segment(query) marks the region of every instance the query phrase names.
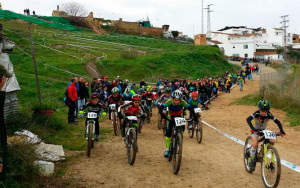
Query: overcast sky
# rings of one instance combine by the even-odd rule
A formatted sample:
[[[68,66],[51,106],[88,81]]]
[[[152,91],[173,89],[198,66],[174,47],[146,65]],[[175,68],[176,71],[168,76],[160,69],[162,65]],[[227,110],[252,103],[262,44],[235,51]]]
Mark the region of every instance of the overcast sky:
[[[94,13],[94,17],[98,17],[108,19],[116,19],[123,18],[124,21],[136,21],[147,17],[147,13],[153,26],[160,26],[164,24],[170,25],[170,30],[179,30],[191,37],[195,34],[201,33],[201,0],[77,0],[78,3],[83,4],[88,11]],[[300,0],[204,0],[204,8],[209,4],[213,4],[211,16],[211,27],[213,32],[226,26],[237,26],[260,27],[269,29],[275,27],[280,27],[281,16],[288,14],[290,22],[288,31],[292,33],[300,33]],[[50,16],[52,11],[56,9],[56,5],[61,5],[71,0],[7,0],[1,1],[4,10],[11,10],[18,13],[22,13],[25,8],[36,11],[36,14]],[[206,32],[207,22],[206,17],[207,13],[204,9],[204,32]]]

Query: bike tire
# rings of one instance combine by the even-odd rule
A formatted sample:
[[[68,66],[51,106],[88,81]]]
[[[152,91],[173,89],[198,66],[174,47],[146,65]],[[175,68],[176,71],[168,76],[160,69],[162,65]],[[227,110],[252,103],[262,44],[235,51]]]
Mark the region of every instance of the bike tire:
[[[131,129],[128,136],[128,140],[129,142],[127,146],[128,163],[131,165],[133,165],[135,161],[136,157],[137,146],[136,133],[134,129]]]
[[[194,134],[195,126],[194,121],[192,124],[192,128],[190,129],[188,124],[188,134],[190,138],[193,138]]]
[[[173,153],[173,143],[175,142],[175,138],[172,137],[171,140],[170,144],[169,151],[168,161],[171,162],[172,161]]]
[[[202,143],[203,135],[203,126],[201,121],[199,121],[199,122],[196,126],[196,139],[199,144]]]
[[[139,119],[138,127],[137,131],[138,129],[138,133],[141,133],[143,125],[143,123],[141,119]]]
[[[117,137],[118,133],[118,125],[116,121],[116,115],[113,111],[112,115],[113,117],[113,123],[114,133]]]
[[[162,124],[161,117],[158,113],[158,129],[159,131],[162,127]]]
[[[175,143],[175,147],[173,151],[174,154],[173,159],[173,172],[176,176],[177,175],[179,171],[181,166],[182,156],[182,151],[183,137],[181,133],[178,133],[176,139]]]
[[[87,156],[90,157],[91,153],[91,151],[93,143],[93,124],[90,124],[89,127],[88,137],[87,152]]]
[[[275,176],[275,180],[274,183],[271,183],[266,180],[266,171],[264,159],[264,155],[263,157],[261,165],[261,171],[262,179],[264,183],[265,187],[270,188],[277,187],[279,183],[281,174],[281,164],[279,154],[275,147],[269,144],[268,146],[267,144],[267,149],[273,151],[276,158],[275,165],[273,166],[277,168]]]
[[[247,137],[247,138],[245,142],[243,153],[245,154],[243,154],[244,156],[244,164],[245,168],[248,173],[251,173],[255,170],[251,170],[249,166],[250,158],[250,152],[252,145],[252,137],[251,136]]]

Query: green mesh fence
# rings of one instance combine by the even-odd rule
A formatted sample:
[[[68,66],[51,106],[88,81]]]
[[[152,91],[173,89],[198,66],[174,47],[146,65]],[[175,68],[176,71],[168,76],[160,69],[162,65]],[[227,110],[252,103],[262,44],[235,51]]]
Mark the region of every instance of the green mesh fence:
[[[35,16],[28,16],[20,14],[15,13],[11,11],[5,10],[0,10],[0,19],[5,19],[9,20],[18,19],[33,23],[44,26],[62,30],[66,30],[70,31],[81,32],[77,27],[71,25],[69,21],[66,19],[62,17],[49,17],[45,16],[41,17]],[[46,20],[50,20],[48,21],[50,22],[46,21]],[[47,19],[45,20],[42,19]]]

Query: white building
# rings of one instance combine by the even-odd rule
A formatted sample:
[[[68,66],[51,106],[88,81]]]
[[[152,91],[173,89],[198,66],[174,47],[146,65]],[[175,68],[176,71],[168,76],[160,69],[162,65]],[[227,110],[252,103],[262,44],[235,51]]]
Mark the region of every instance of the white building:
[[[276,53],[276,48],[282,46],[283,46],[283,29],[274,28],[268,31],[268,33],[266,29],[259,28],[253,29],[255,28],[248,28],[244,26],[240,26],[236,27],[226,27],[217,31],[211,33],[211,40],[209,44],[217,45],[224,51],[224,55],[234,57],[254,58],[280,60],[284,58]],[[293,45],[293,37],[289,32],[287,35],[287,45]]]

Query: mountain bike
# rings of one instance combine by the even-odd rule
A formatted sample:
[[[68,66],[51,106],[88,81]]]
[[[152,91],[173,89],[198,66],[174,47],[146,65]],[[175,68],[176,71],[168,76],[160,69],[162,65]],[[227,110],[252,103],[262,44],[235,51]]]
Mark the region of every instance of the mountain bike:
[[[169,151],[168,162],[172,161],[173,171],[174,174],[178,174],[178,173],[180,169],[182,158],[183,137],[184,127],[185,129],[186,122],[185,118],[177,117],[170,117],[172,118],[168,118],[169,123],[174,123],[175,125],[173,129]]]
[[[199,144],[202,142],[203,134],[203,127],[201,119],[201,112],[202,112],[201,108],[195,108],[194,110],[198,118],[198,121],[194,121],[193,119],[189,120],[186,121],[188,122],[192,122],[192,128],[188,127],[188,133],[190,138],[193,138],[194,134],[194,131],[196,131],[196,139]]]
[[[120,127],[118,120],[117,111],[117,105],[115,104],[110,104],[109,106],[111,114],[112,121],[113,125],[114,133],[116,135],[118,135]]]
[[[256,162],[260,162],[261,164],[261,171],[262,179],[264,183],[265,187],[271,188],[272,187],[277,187],[279,183],[281,174],[281,165],[280,158],[278,152],[274,146],[270,143],[270,139],[276,139],[276,137],[280,135],[279,134],[268,130],[264,130],[257,133],[260,137],[258,141],[259,143],[262,142],[261,145],[259,152],[256,152],[256,157],[255,155]],[[247,172],[252,173],[255,169],[253,170],[249,168],[250,157],[250,153],[252,145],[252,137],[250,136],[246,139],[244,147],[244,162],[245,168]]]
[[[137,135],[136,131],[137,127],[137,123],[136,123],[138,120],[136,116],[126,116],[126,129],[125,133],[126,133],[124,141],[125,141],[127,151],[128,161],[129,164],[132,165],[134,164],[136,158],[137,148],[137,139],[136,135]]]
[[[84,112],[84,113],[79,116],[83,118],[85,115],[87,119],[86,125],[85,136],[85,137],[88,142],[87,147],[87,151],[86,153],[89,158],[91,154],[91,149],[94,148],[94,142],[96,138],[97,135],[95,133],[95,119],[98,119],[98,116],[104,116],[107,114],[104,112],[99,115],[97,113],[91,112]]]
[[[150,124],[150,120],[152,116],[152,103],[153,99],[147,99],[147,106],[146,110],[147,118],[147,123]]]

